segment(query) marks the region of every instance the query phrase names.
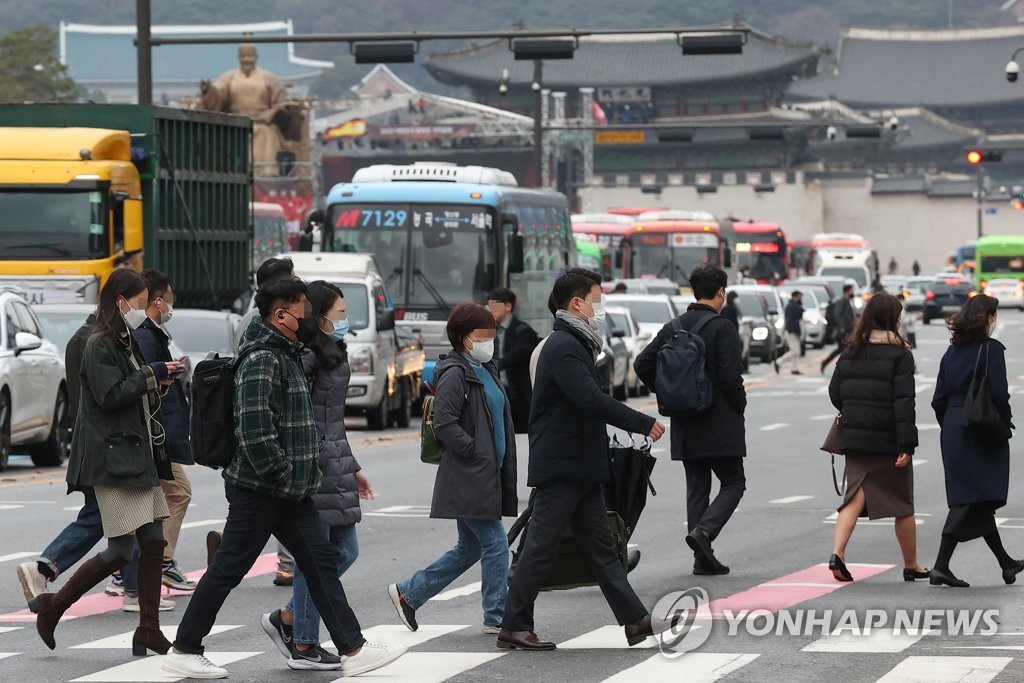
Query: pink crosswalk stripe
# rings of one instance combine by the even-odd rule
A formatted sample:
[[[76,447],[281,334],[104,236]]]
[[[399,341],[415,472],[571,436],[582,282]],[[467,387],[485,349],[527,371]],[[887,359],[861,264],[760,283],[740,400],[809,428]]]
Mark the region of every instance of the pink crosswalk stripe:
[[[735,614],[743,610],[767,610],[774,613],[807,601],[822,597],[851,584],[850,582],[838,582],[834,580],[825,562],[760,584],[726,597],[713,600],[706,606],[698,610],[696,619],[724,619],[725,609]],[[856,582],[867,579],[892,569],[895,565],[887,564],[847,564]]]
[[[113,597],[101,592],[85,595],[66,612],[64,619],[72,617],[85,617],[120,610],[122,605],[122,597]],[[260,556],[245,577],[246,579],[260,576],[275,572],[278,560],[276,553],[269,553]],[[37,616],[27,609],[23,609],[15,612],[0,614],[0,622],[35,622]],[[197,581],[207,572],[205,568],[187,574],[188,578]],[[191,595],[189,591],[172,590],[165,591],[164,595],[176,596]]]

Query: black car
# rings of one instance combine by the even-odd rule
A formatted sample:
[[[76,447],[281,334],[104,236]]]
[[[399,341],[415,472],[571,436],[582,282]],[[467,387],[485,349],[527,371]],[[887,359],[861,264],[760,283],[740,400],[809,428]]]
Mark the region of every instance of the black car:
[[[929,324],[932,319],[941,319],[960,310],[965,302],[976,293],[971,281],[961,277],[938,277],[929,285],[925,295],[923,310],[923,324]]]

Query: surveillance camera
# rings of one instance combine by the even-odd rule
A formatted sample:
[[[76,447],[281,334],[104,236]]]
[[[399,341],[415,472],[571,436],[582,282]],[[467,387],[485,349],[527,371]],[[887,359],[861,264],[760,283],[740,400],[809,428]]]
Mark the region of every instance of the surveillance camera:
[[[826,128],[826,138],[829,140],[835,140],[837,136],[837,128],[831,125]]]
[[[1020,68],[1019,64],[1015,61],[1011,61],[1006,65],[1005,74],[1006,72],[1006,77],[1009,82],[1017,82],[1020,72]]]

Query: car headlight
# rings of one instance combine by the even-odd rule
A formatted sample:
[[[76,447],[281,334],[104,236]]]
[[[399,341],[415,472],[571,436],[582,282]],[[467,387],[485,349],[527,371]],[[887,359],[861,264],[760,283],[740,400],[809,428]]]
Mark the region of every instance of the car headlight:
[[[369,347],[362,347],[349,354],[349,363],[352,374],[373,374],[373,365],[372,352]]]
[[[863,309],[865,305],[865,301],[863,298],[855,297],[852,299],[854,308],[859,309]]]
[[[776,329],[780,331],[784,329],[785,323],[784,318],[780,317],[775,320],[774,325]]]
[[[761,326],[754,328],[751,334],[751,338],[756,341],[763,341],[767,339],[769,335],[769,331],[767,327]]]

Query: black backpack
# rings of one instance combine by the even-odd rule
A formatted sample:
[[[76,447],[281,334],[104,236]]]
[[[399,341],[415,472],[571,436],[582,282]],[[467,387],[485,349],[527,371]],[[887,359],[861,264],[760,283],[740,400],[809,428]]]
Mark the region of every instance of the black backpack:
[[[684,329],[678,316],[672,321],[673,335],[657,352],[655,390],[659,413],[664,416],[677,417],[692,417],[705,412],[711,408],[715,399],[712,385],[706,370],[706,350],[704,340],[698,335],[707,323],[718,316],[713,313],[704,317],[689,331]]]
[[[196,463],[216,469],[226,467],[235,455],[238,445],[235,435],[234,409],[235,378],[237,369],[243,359],[254,351],[267,350],[274,352],[281,367],[281,384],[285,397],[287,393],[286,367],[280,349],[264,344],[257,344],[246,349],[233,358],[216,356],[199,362],[193,373],[191,389],[190,433],[192,454]]]
[[[825,342],[828,343],[835,341],[839,332],[836,328],[836,311],[835,309],[838,304],[838,300],[833,302],[826,307],[825,316],[826,325],[825,336]]]

